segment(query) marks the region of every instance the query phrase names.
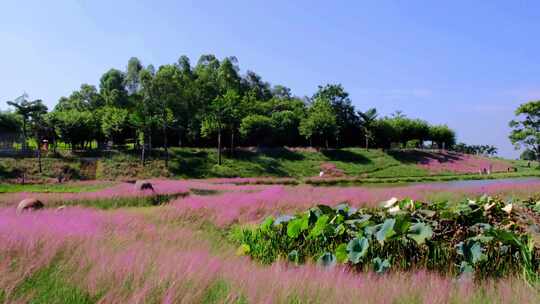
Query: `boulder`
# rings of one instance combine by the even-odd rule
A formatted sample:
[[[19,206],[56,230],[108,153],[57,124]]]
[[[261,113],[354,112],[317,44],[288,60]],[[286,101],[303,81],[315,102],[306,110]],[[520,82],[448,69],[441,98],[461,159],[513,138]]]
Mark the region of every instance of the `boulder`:
[[[26,198],[19,203],[17,207],[17,212],[20,212],[28,210],[35,210],[40,209],[44,207],[44,205],[42,202],[35,198]]]
[[[143,180],[139,180],[135,182],[135,189],[140,191],[147,190],[154,190],[152,185],[149,181]]]

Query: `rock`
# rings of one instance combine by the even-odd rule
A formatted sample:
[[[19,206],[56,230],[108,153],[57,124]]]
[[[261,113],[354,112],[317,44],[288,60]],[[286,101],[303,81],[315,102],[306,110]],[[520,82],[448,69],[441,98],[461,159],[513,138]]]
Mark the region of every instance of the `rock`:
[[[154,190],[152,185],[149,181],[143,180],[139,180],[135,182],[135,189],[140,191],[147,190]]]
[[[35,210],[43,208],[44,206],[42,202],[34,198],[26,198],[19,203],[17,207],[17,212],[21,212],[27,210]]]

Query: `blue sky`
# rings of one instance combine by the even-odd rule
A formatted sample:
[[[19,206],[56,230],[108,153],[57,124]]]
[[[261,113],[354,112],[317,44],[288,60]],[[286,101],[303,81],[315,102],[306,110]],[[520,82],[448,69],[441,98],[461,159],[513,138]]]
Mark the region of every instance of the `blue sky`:
[[[458,139],[468,143],[497,145],[502,156],[514,157],[518,155],[507,139],[509,131],[507,124],[513,115],[513,110],[522,102],[540,98],[540,3],[533,1],[407,1],[118,1],[87,0],[69,1],[54,0],[48,1],[2,0],[0,7],[0,109],[6,109],[5,102],[26,92],[33,98],[42,99],[52,108],[60,96],[68,95],[82,83],[97,84],[102,73],[112,67],[124,69],[130,56],[137,56],[146,64],[158,65],[175,62],[180,55],[188,55],[194,64],[201,54],[212,53],[220,57],[233,55],[238,58],[242,71],[253,70],[273,84],[285,84],[297,95],[311,95],[319,84],[342,83],[358,109],[376,108],[385,115],[400,110],[410,117],[418,117],[434,123],[446,123],[457,131]]]

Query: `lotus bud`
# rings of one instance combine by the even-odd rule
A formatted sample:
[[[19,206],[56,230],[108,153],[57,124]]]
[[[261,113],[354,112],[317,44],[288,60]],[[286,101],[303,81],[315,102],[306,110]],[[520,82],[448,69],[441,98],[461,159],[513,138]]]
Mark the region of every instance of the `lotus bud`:
[[[398,202],[398,199],[396,197],[392,197],[392,198],[385,202],[384,207],[385,208],[389,208],[393,206],[394,204]]]

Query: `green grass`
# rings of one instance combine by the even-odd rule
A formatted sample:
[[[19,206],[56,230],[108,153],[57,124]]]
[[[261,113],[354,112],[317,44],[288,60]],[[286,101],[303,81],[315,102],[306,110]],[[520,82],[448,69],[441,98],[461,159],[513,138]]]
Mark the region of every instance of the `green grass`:
[[[105,183],[93,184],[77,184],[75,183],[57,184],[0,184],[0,193],[28,192],[53,193],[67,193],[90,192],[97,191],[111,186],[113,184],[109,182],[103,182]]]
[[[72,205],[89,207],[94,208],[106,210],[113,209],[128,207],[146,207],[157,206],[165,204],[176,198],[182,196],[177,194],[171,195],[159,194],[157,195],[153,195],[141,197],[142,196],[132,197],[124,197],[101,199],[84,200],[64,201],[55,203],[49,203],[49,205],[56,206],[60,205],[64,205],[68,206]]]
[[[43,158],[44,174],[37,173],[37,160],[33,158],[16,159],[12,158],[0,158],[0,178],[15,178],[17,169],[26,168],[28,178],[55,178],[60,168],[67,166],[72,172],[73,178],[104,179],[142,178],[161,177],[189,178],[238,177],[290,177],[300,179],[317,176],[320,171],[320,165],[327,162],[332,163],[349,177],[386,181],[395,178],[413,178],[417,180],[424,177],[429,179],[443,177],[454,179],[458,174],[450,172],[445,172],[434,175],[427,170],[416,165],[417,161],[424,156],[422,152],[408,151],[386,152],[377,149],[367,150],[359,148],[348,148],[336,150],[322,150],[318,152],[302,150],[294,151],[282,148],[263,149],[258,152],[252,152],[242,149],[235,151],[234,156],[224,151],[222,166],[217,166],[217,149],[205,148],[171,148],[169,168],[166,168],[163,157],[158,157],[159,151],[155,151],[148,158],[146,166],[142,167],[138,154],[132,153],[117,152],[104,156],[92,158],[90,167],[88,159],[72,155],[58,158]],[[535,174],[539,171],[535,164],[532,168],[527,167],[527,162],[519,161],[507,161],[517,168],[519,175]]]
[[[60,263],[52,263],[52,264],[34,273],[23,281],[15,290],[12,300],[17,299],[28,299],[28,303],[37,304],[67,304],[71,303],[75,304],[94,303],[97,301],[85,291],[69,283],[66,277],[65,271]]]

